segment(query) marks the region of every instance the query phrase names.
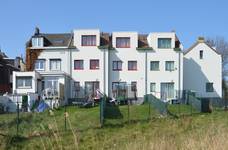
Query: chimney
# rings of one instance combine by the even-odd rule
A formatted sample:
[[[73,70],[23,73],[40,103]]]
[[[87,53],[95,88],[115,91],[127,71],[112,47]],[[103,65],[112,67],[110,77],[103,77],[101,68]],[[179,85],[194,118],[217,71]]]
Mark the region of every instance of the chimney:
[[[204,37],[198,37],[198,40],[196,40],[200,43],[204,43],[205,42]]]
[[[39,35],[40,34],[40,30],[37,26],[35,29],[35,35]]]

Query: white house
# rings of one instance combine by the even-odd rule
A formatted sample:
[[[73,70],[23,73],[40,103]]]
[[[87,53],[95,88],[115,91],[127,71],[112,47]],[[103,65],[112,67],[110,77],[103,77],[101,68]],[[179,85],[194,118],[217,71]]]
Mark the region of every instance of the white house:
[[[185,61],[183,66],[183,47],[181,43],[174,32],[169,32],[142,34],[135,32],[114,32],[111,34],[102,32],[98,29],[78,29],[73,31],[73,33],[55,34],[48,34],[40,33],[38,28],[35,33],[27,43],[26,56],[26,62],[27,70],[32,72],[26,72],[19,74],[15,72],[14,83],[14,88],[18,93],[32,90],[34,93],[41,93],[47,89],[51,89],[55,91],[57,97],[66,101],[70,98],[77,99],[88,99],[98,97],[97,90],[111,97],[115,97],[121,94],[125,95],[129,98],[140,100],[147,94],[152,94],[163,100],[168,100],[181,98],[183,89],[200,90],[195,88],[197,84],[193,86],[193,75],[189,75],[183,72],[183,68],[192,67]],[[31,79],[37,82],[37,87],[33,87],[25,91],[18,89],[17,84],[17,76],[30,77],[33,74],[39,74],[39,80]],[[184,55],[185,59],[193,57],[196,59],[198,58],[192,54],[197,50],[192,50]],[[217,84],[217,81],[213,81],[215,90],[219,93],[221,90]],[[198,66],[203,64],[197,61]],[[204,62],[205,66],[210,62]],[[221,71],[220,73],[215,76],[221,75]],[[194,74],[198,76],[198,72]]]
[[[183,85],[185,90],[192,90],[196,92],[196,96],[198,97],[205,98],[221,98],[222,96],[222,60],[221,56],[216,49],[211,47],[206,43],[205,44],[204,38],[200,37],[198,40],[195,44],[184,53],[184,69],[183,67],[184,76]]]

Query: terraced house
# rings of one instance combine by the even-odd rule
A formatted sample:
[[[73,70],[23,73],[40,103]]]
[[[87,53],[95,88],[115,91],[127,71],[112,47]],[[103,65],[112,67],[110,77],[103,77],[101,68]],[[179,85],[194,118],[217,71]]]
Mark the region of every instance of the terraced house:
[[[50,89],[55,92],[51,95],[55,95],[63,102],[68,102],[68,100],[76,98],[87,99],[98,97],[98,91],[112,97],[116,97],[121,94],[129,98],[141,101],[145,95],[150,93],[163,100],[167,100],[178,99],[182,97],[183,90],[183,80],[187,80],[183,75],[183,70],[185,66],[183,66],[183,47],[175,32],[163,32],[159,33],[140,34],[136,32],[122,32],[104,33],[97,29],[89,29],[75,30],[71,33],[55,34],[51,34],[41,33],[37,27],[34,34],[26,44],[26,62],[27,72],[14,72],[14,82],[13,87],[16,92],[25,94],[28,92],[37,93],[41,95],[45,90]],[[219,78],[216,82],[220,82]]]

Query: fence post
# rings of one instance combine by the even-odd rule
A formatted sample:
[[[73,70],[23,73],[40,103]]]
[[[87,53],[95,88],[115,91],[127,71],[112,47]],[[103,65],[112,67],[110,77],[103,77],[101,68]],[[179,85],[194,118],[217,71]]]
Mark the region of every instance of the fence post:
[[[67,130],[66,117],[67,113],[66,115],[66,103],[64,106],[64,118],[65,124],[64,122],[65,128],[65,132]]]
[[[17,135],[18,137],[19,127],[19,109],[18,96],[17,98]]]
[[[106,99],[105,95],[102,99],[101,97],[100,106],[100,124],[102,128],[104,124],[104,100]]]
[[[130,123],[130,110],[129,99],[128,102],[128,123]]]
[[[146,100],[148,103],[149,107],[148,116],[149,114],[148,119],[149,121],[151,118],[151,105],[150,101],[148,97],[148,95],[146,95]]]

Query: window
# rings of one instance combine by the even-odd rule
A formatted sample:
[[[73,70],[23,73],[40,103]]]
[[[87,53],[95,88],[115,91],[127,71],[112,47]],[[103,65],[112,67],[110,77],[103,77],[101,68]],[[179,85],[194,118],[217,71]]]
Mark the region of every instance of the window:
[[[76,92],[80,91],[80,82],[74,82],[74,87],[75,91],[78,91]]]
[[[41,37],[37,37],[35,38],[36,37],[32,38],[32,46],[35,47],[43,47],[43,38]]]
[[[35,70],[45,70],[45,60],[43,59],[38,59],[40,60],[36,60],[35,65]]]
[[[166,63],[165,70],[168,71],[174,71],[174,61],[166,61]]]
[[[60,71],[61,69],[61,60],[59,59],[50,59],[50,70],[53,71]]]
[[[158,38],[158,48],[171,48],[171,38]]]
[[[76,82],[78,81],[74,82],[73,90],[73,94],[74,98],[79,98],[80,86],[80,82]]]
[[[86,82],[85,83],[85,95],[93,98],[98,96],[97,93],[98,95],[97,90],[99,90],[99,81],[88,81]]]
[[[131,82],[131,91],[137,91],[137,83],[138,82],[135,81]]]
[[[94,70],[99,69],[99,60],[90,60],[90,69]]]
[[[159,61],[151,61],[150,66],[150,70],[153,71],[158,71],[159,69]]]
[[[156,83],[150,83],[150,92],[156,92]]]
[[[83,70],[84,68],[84,61],[82,60],[75,60],[74,63],[74,69],[77,70]]]
[[[200,59],[203,59],[203,50],[200,50]]]
[[[84,46],[96,46],[96,35],[82,35],[81,41],[81,45]]]
[[[32,77],[16,77],[16,87],[19,88],[28,88],[28,89],[32,88]]]
[[[137,70],[137,61],[128,61],[128,70]]]
[[[170,98],[174,98],[174,83],[170,82],[171,83],[161,83],[161,99],[165,100]]]
[[[56,97],[58,94],[59,84],[58,80],[60,79],[57,77],[44,77],[43,82],[44,80],[44,85],[45,89],[51,89],[53,96],[55,95]]]
[[[122,70],[122,61],[113,61],[113,71],[118,71]]]
[[[130,48],[130,37],[117,37],[116,40],[116,48]]]
[[[206,92],[214,92],[213,83],[208,83],[210,82],[206,83]]]

